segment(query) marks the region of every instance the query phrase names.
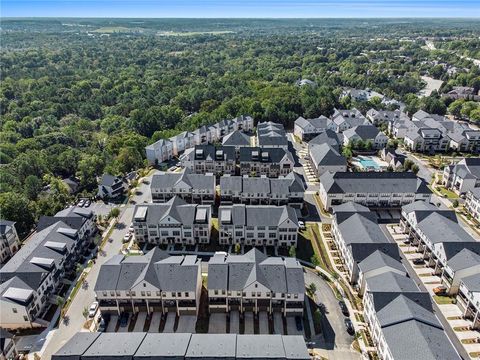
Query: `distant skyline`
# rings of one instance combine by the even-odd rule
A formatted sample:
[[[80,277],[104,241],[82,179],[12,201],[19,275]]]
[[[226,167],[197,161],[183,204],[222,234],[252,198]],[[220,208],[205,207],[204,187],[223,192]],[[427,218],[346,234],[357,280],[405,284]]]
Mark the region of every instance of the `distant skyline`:
[[[267,18],[335,18],[416,17],[480,17],[480,0],[447,1],[443,0],[340,0],[336,1],[328,0],[221,0],[73,0],[1,0],[1,6],[0,11],[1,17],[95,17],[156,18]]]

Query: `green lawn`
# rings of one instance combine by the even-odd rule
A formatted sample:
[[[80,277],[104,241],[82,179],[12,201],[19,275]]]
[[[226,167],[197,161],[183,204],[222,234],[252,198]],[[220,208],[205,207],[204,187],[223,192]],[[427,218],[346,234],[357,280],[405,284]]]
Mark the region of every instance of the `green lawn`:
[[[459,197],[457,194],[452,191],[447,189],[442,186],[436,188],[443,196],[448,198],[451,199],[458,199]]]
[[[434,295],[433,297],[436,303],[440,305],[451,304],[453,304],[455,300],[454,299],[453,297],[444,296]]]

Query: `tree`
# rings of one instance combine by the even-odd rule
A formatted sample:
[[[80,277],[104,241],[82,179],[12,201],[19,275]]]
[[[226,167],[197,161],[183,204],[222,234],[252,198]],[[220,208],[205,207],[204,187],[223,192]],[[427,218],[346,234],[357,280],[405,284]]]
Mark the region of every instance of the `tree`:
[[[88,319],[89,311],[88,307],[84,307],[82,312],[82,316],[83,315],[85,319]]]
[[[292,257],[296,257],[296,250],[295,246],[291,246],[289,249],[289,256]]]
[[[455,198],[452,202],[452,204],[453,208],[457,208],[459,205],[459,201],[456,199]]]
[[[413,161],[409,159],[405,159],[403,166],[403,169],[406,171],[410,170],[414,164],[414,162]]]
[[[16,222],[15,227],[21,238],[29,233],[34,223],[34,213],[27,198],[23,195],[12,192],[8,192],[0,194],[0,213],[2,218],[8,220]]]
[[[235,243],[234,250],[236,254],[239,254],[241,250],[241,246],[240,243]]]
[[[314,295],[317,290],[317,287],[316,286],[313,282],[309,284],[307,288],[307,292],[311,298],[312,297],[314,296]]]
[[[29,175],[25,180],[24,187],[25,194],[29,200],[36,200],[38,196],[42,189],[42,182],[37,176],[33,175]]]
[[[318,266],[320,265],[320,261],[317,255],[315,253],[311,258],[311,262],[314,266]]]
[[[411,171],[416,175],[419,171],[419,166],[417,164],[413,164],[411,168]]]
[[[120,214],[120,209],[116,207],[111,209],[108,215],[109,218],[115,218],[119,216]]]

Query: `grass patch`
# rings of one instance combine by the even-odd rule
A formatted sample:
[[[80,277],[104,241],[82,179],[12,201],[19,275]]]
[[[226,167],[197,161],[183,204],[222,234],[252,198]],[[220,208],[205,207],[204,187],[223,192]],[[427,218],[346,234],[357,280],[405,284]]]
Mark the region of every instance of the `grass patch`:
[[[462,344],[473,344],[477,343],[477,339],[475,338],[472,338],[468,339],[463,339],[461,340]]]
[[[471,352],[470,351],[469,356],[473,358],[480,357],[480,352]]]
[[[453,327],[453,330],[458,332],[469,331],[470,331],[469,327],[467,326],[459,326],[457,327]]]
[[[436,303],[440,305],[453,304],[455,303],[455,299],[452,297],[435,295],[433,297]]]
[[[309,231],[311,235],[312,243],[314,251],[320,266],[325,270],[331,273],[335,272],[333,265],[330,261],[328,255],[328,251],[323,240],[316,223],[309,223],[305,225]]]
[[[447,198],[450,199],[458,199],[459,197],[457,194],[452,191],[447,189],[442,186],[437,186],[436,189],[442,196]]]
[[[448,319],[446,320],[460,320],[463,318],[460,316],[451,316],[446,318]]]

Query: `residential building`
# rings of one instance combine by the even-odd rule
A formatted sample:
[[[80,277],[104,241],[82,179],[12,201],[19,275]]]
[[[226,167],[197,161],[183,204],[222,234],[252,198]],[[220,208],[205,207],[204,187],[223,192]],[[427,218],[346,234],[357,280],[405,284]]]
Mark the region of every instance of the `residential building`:
[[[78,260],[85,251],[89,243],[79,238],[77,231],[60,220],[46,228],[35,233],[11,259],[0,269],[0,308],[0,323],[2,328],[24,328],[49,325],[46,321],[40,318],[50,308],[50,304],[55,301],[57,292],[66,274],[73,271]]]
[[[303,336],[297,335],[258,335],[216,334],[166,333],[146,333],[142,332],[124,333],[100,333],[78,332],[68,341],[52,356],[52,360],[85,360],[104,359],[109,360],[113,359],[130,360],[161,360],[168,359],[183,360],[206,359],[226,359],[230,360],[241,359],[261,360],[266,359],[297,360],[311,360]]]
[[[308,148],[309,152],[310,150],[313,146],[319,145],[323,145],[325,143],[329,145],[333,148],[339,152],[340,152],[340,147],[343,143],[343,134],[341,133],[337,133],[333,130],[327,129],[322,133],[318,135],[308,142]]]
[[[469,213],[474,220],[478,222],[480,222],[480,187],[478,187],[467,192],[465,204],[465,208]]]
[[[193,133],[184,131],[184,132],[170,138],[169,139],[172,145],[172,156],[178,156],[186,150],[195,146],[194,135]]]
[[[236,130],[227,135],[223,137],[222,144],[224,146],[233,146],[237,152],[242,147],[251,147],[250,136],[239,130]]]
[[[157,165],[166,161],[170,160],[173,156],[173,145],[172,141],[164,139],[160,139],[154,143],[149,145],[145,147],[146,155],[147,160],[150,165]]]
[[[289,206],[249,205],[239,204],[235,204],[231,206],[220,206],[218,214],[219,224],[219,244],[226,245],[238,244],[252,246],[278,246],[287,247],[296,246],[297,242],[298,224],[298,219],[295,209]]]
[[[153,203],[161,203],[166,202],[175,196],[179,196],[188,203],[211,204],[215,203],[215,177],[212,173],[198,174],[193,173],[188,169],[178,173],[170,173],[160,172],[153,175],[150,186]]]
[[[240,148],[239,159],[240,175],[258,176],[265,175],[269,177],[277,177],[281,175],[287,175],[294,170],[293,169],[295,161],[292,155],[289,151],[282,148],[267,148],[249,147],[249,148]]]
[[[473,275],[467,276],[461,279],[460,282],[458,295],[456,298],[458,307],[462,310],[464,318],[472,321],[472,328],[480,331],[480,278],[477,273]]]
[[[316,176],[319,178],[326,172],[347,172],[347,159],[339,153],[337,149],[333,147],[326,143],[320,144],[322,145],[309,146],[309,160],[312,167],[315,171]]]
[[[157,203],[136,205],[134,210],[133,221],[134,232],[136,241],[140,243],[161,244],[180,244],[184,245],[205,244],[210,243],[211,219],[211,205],[206,205],[188,204],[179,197],[176,196],[165,203]]]
[[[241,313],[251,311],[255,313],[265,310],[269,313],[280,312],[285,316],[292,315],[303,315],[305,284],[302,265],[295,258],[269,257],[255,248],[242,255],[236,255],[218,252],[210,259],[208,266],[208,288],[209,312],[222,312],[237,311]]]
[[[320,188],[319,195],[325,209],[329,210],[332,206],[351,201],[371,207],[398,207],[419,200],[429,201],[431,197],[431,192],[424,180],[419,178],[411,172],[340,172],[332,173],[326,172],[320,178]]]
[[[201,269],[201,260],[193,255],[185,255],[171,256],[158,248],[154,248],[144,255],[136,256],[130,256],[116,255],[108,260],[101,266],[94,289],[99,306],[101,312],[112,312],[116,313],[145,311],[149,313],[155,311],[161,311],[162,313],[173,312],[178,315],[185,314],[198,314],[202,284]]]
[[[220,193],[222,205],[231,205],[235,203],[240,203],[250,205],[260,204],[261,205],[288,205],[298,208],[302,208],[305,189],[305,185],[299,175],[292,171],[290,174],[276,178],[267,178],[264,174],[260,177],[236,176],[225,175],[220,178]]]
[[[4,263],[16,253],[20,247],[20,240],[17,233],[15,226],[15,222],[6,220],[0,219],[0,263]]]
[[[469,100],[474,101],[479,101],[480,99],[480,92],[475,93],[475,92],[474,88],[470,87],[458,86],[454,86],[452,90],[447,93],[442,95],[442,97],[446,97],[454,100],[461,99]]]
[[[236,152],[235,147],[229,146],[221,146],[217,147],[213,145],[198,145],[193,148],[186,150],[180,158],[181,163],[183,167],[197,174],[201,174],[212,173],[219,176],[226,174],[230,174],[234,175],[236,171]]]
[[[295,121],[294,128],[294,135],[298,137],[301,141],[308,141],[318,135],[322,133],[327,129],[330,129],[332,122],[333,121],[324,116],[319,116],[321,117],[311,119],[307,119],[300,117]]]
[[[392,167],[392,169],[397,170],[403,169],[404,163],[406,159],[405,155],[397,153],[394,149],[391,149],[385,148],[381,150],[380,155],[381,159],[385,161],[388,165]]]
[[[480,243],[467,233],[458,222],[455,212],[450,210],[442,210],[427,202],[416,202],[402,207],[402,218],[400,223],[403,229],[409,236],[411,242],[410,246],[422,253],[427,265],[433,269],[433,274],[440,276],[450,295],[457,295],[461,278],[480,273]]]
[[[341,133],[346,130],[353,127],[360,125],[368,124],[368,120],[361,114],[361,112],[356,109],[348,110],[339,110],[335,109],[334,114],[331,116],[332,124],[328,127],[332,130],[338,133]]]
[[[340,99],[341,99],[345,97],[349,97],[353,100],[359,102],[366,102],[371,100],[374,98],[378,98],[382,101],[385,97],[385,96],[377,92],[370,89],[357,89],[349,88],[351,89],[346,89],[341,92]]]
[[[385,124],[387,125],[394,122],[398,120],[410,120],[406,114],[399,110],[392,111],[382,110],[377,110],[373,109],[368,110],[366,114],[366,118],[374,125],[378,126],[379,125]]]
[[[93,212],[87,208],[83,208],[75,206],[72,206],[58,212],[53,216],[41,216],[37,225],[37,231],[40,231],[59,221],[63,222],[71,228],[76,230],[80,239],[88,239],[96,233],[97,229],[95,219],[96,218]]]
[[[371,144],[371,149],[379,150],[385,148],[389,138],[374,125],[359,125],[348,129],[343,132],[344,140],[344,147],[350,143],[354,144],[360,142],[360,141],[366,144]]]
[[[447,165],[444,169],[442,180],[446,188],[450,189],[459,194],[465,194],[469,191],[474,190],[474,188],[480,187],[480,158],[464,158],[455,164]]]
[[[288,149],[288,141],[286,133],[283,125],[278,123],[270,122],[261,122],[257,124],[257,145],[261,148],[281,148],[287,151]]]
[[[13,338],[15,337],[5,329],[1,328],[0,329],[0,360],[12,360],[17,358],[18,354],[15,343],[15,342]]]
[[[126,185],[122,178],[117,176],[113,176],[109,174],[105,174],[98,180],[98,197],[105,199],[113,199],[121,197],[125,193],[126,189]]]

